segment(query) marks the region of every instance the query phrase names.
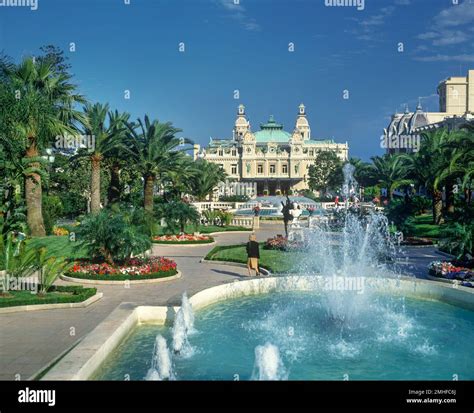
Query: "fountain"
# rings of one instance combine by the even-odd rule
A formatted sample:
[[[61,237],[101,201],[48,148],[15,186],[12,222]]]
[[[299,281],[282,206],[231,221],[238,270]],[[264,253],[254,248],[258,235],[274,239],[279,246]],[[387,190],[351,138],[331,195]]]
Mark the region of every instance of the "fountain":
[[[171,355],[167,345],[166,340],[160,333],[156,337],[155,342],[151,364],[151,366],[146,375],[145,380],[150,381],[175,380],[175,376],[173,370]]]
[[[186,293],[184,291],[182,298],[182,304],[176,315],[172,330],[173,346],[173,350],[175,354],[179,354],[183,357],[189,357],[193,354],[194,350],[190,344],[188,338],[189,335],[195,332],[194,327],[194,314]]]
[[[309,249],[300,252],[293,269],[299,276],[281,277],[281,289],[267,290],[255,287],[276,282],[274,278],[238,282],[221,286],[227,299],[199,310],[199,334],[193,337],[193,343],[200,351],[194,352],[187,337],[194,331],[194,313],[185,293],[171,331],[163,329],[172,339],[176,371],[180,378],[191,380],[228,380],[236,376],[256,380],[343,380],[346,376],[353,380],[450,380],[454,374],[464,380],[474,380],[474,360],[466,343],[474,341],[474,311],[432,299],[430,288],[440,288],[403,278],[391,259],[397,251],[389,235],[389,226],[385,215],[372,211],[365,212],[349,208],[348,199],[356,193],[357,183],[354,178],[352,165],[345,165],[343,194],[346,198],[346,207],[342,214],[341,226],[336,232],[324,222],[306,227],[290,228],[289,237],[297,241],[302,234]],[[172,370],[161,366],[171,366],[170,358],[161,355],[153,360],[164,360],[153,364],[147,379],[173,377]],[[135,365],[140,372],[144,369],[139,355],[124,355],[123,366]],[[122,377],[125,370],[115,367],[101,378]],[[157,338],[154,353],[165,354],[163,340]],[[126,343],[126,348],[134,348],[144,337],[137,336]],[[246,289],[239,290],[239,285],[251,285]],[[418,295],[425,288],[427,295]],[[301,279],[306,287],[299,288]]]
[[[260,345],[255,348],[255,361],[254,370],[252,376],[252,380],[266,381],[271,380],[273,381],[278,380],[286,380],[288,377],[281,359],[278,347],[270,343],[266,343],[264,346]]]

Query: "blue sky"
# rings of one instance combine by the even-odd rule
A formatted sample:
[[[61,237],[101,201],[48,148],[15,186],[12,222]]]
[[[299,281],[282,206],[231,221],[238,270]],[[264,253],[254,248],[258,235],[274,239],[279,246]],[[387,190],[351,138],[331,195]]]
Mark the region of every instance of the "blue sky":
[[[130,112],[133,118],[147,114],[162,121],[170,121],[184,131],[183,135],[205,145],[211,137],[221,138],[230,137],[238,103],[245,103],[253,131],[272,114],[292,132],[299,103],[305,102],[314,138],[332,138],[350,144],[350,155],[365,158],[382,153],[379,138],[392,113],[408,104],[412,110],[420,97],[425,110],[438,111],[436,88],[439,81],[450,76],[465,75],[468,68],[474,68],[474,1],[432,0],[365,0],[364,9],[325,6],[326,0],[241,0],[234,4],[234,0],[131,0],[128,6],[124,0],[39,0],[36,12],[27,7],[1,6],[6,0],[0,0],[0,49],[18,61],[23,56],[36,54],[41,45],[54,44],[65,50],[80,90],[92,101],[109,102],[112,108]],[[404,52],[397,51],[399,41],[404,43]],[[76,52],[69,52],[70,42],[75,43]],[[184,42],[185,52],[179,52],[179,42]],[[124,99],[124,90],[130,90],[130,99]],[[349,90],[349,99],[343,99],[343,90]],[[294,52],[289,52],[289,42],[294,43]],[[240,98],[234,99],[234,90],[239,90]]]

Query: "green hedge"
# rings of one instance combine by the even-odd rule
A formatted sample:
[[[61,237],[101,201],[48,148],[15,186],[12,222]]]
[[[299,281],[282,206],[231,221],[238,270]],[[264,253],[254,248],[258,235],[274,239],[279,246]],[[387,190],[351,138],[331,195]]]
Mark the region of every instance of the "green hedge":
[[[114,275],[102,274],[80,273],[67,273],[66,276],[79,279],[95,280],[102,281],[115,281],[138,280],[156,279],[170,277],[177,274],[177,270],[169,270],[171,271],[153,273],[144,275],[136,275],[122,274]]]
[[[41,297],[24,290],[20,291],[10,291],[11,296],[0,296],[0,307],[8,307],[28,305],[50,304],[67,303],[75,303],[82,302],[95,295],[97,291],[96,288],[85,288],[81,286],[53,286],[48,291],[46,295]]]

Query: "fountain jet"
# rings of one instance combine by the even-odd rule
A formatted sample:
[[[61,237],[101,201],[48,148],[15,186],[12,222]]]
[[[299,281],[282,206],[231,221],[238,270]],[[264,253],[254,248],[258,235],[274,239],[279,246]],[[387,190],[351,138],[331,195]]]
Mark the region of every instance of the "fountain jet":
[[[168,348],[167,343],[164,337],[160,334],[156,336],[153,353],[152,359],[151,366],[146,375],[145,380],[149,381],[153,381],[174,380],[175,376],[172,363],[171,354]]]
[[[194,313],[191,304],[188,299],[186,292],[184,292],[182,298],[182,304],[176,315],[172,330],[173,344],[173,349],[174,353],[178,353],[184,356],[189,356],[193,353],[193,349],[189,342],[188,337],[191,334],[195,332],[194,327]]]
[[[252,375],[252,380],[266,381],[267,380],[286,380],[288,376],[280,356],[279,348],[269,342],[264,345],[260,345],[255,348],[255,363]]]

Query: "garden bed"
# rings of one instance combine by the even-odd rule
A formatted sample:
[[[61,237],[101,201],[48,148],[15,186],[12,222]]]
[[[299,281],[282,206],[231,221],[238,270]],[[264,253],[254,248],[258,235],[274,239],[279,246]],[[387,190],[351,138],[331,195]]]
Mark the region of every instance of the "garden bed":
[[[285,237],[281,235],[278,235],[272,238],[268,238],[263,247],[266,250],[277,250],[286,252],[295,251],[302,251],[308,248],[308,244],[302,241],[289,240]]]
[[[184,245],[203,244],[210,244],[215,242],[214,237],[207,235],[198,235],[184,234],[182,235],[167,235],[157,236],[153,237],[152,242],[158,244]]]
[[[453,281],[455,280],[460,281],[460,285],[468,287],[474,287],[474,260],[465,261],[455,260],[449,261],[437,261],[431,262],[428,268],[430,276],[444,280]]]
[[[239,232],[243,231],[247,232],[252,231],[252,228],[248,228],[240,226],[234,226],[230,225],[226,226],[212,225],[200,225],[196,226],[192,225],[185,225],[184,232],[189,234],[196,233],[207,234],[225,232]],[[160,227],[156,235],[170,235],[166,233],[167,227]]]
[[[83,260],[75,262],[72,270],[67,273],[62,278],[67,280],[71,279],[101,281],[137,281],[157,279],[172,277],[178,274],[176,263],[172,260],[160,257],[155,257],[136,257],[131,259],[125,263],[119,263],[115,265],[111,265],[104,263],[93,263]]]
[[[85,288],[81,286],[52,286],[44,296],[39,296],[29,291],[22,290],[18,291],[10,291],[8,296],[0,295],[0,308],[22,306],[40,305],[49,304],[79,303],[87,300],[95,295],[97,291],[96,288]]]

